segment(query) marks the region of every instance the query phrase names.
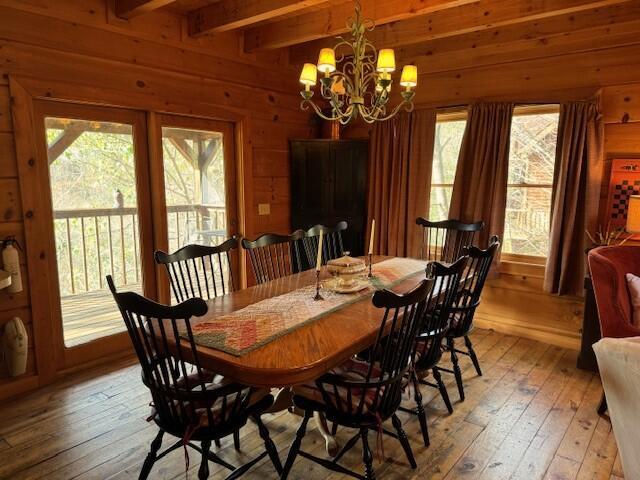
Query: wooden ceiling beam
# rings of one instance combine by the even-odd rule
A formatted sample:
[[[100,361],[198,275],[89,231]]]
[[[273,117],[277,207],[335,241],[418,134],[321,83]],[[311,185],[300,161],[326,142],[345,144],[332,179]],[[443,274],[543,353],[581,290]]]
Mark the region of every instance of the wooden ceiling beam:
[[[142,14],[147,13],[175,2],[175,0],[115,0],[115,11],[117,16],[121,18],[129,19]]]
[[[349,1],[341,3],[332,3],[329,7],[249,29],[245,32],[244,45],[247,52],[285,47],[331,36],[339,35],[347,32],[347,21],[354,16],[354,3]],[[364,18],[373,20],[377,25],[381,25],[406,19],[416,15],[422,15],[478,2],[478,0],[431,0],[427,3],[423,0],[363,0],[362,5],[362,14]]]
[[[554,55],[640,43],[637,33],[640,29],[640,3],[631,3],[590,10],[576,14],[567,14],[540,21],[533,21],[525,24],[494,28],[462,35],[454,38],[440,39],[399,48],[396,55],[400,64],[416,64],[421,74],[453,71],[487,65],[512,62],[547,57]]]
[[[556,0],[552,2],[544,0],[480,0],[475,3],[416,17],[387,25],[381,25],[368,34],[368,39],[379,48],[399,47],[453,37],[492,29],[548,19],[557,16],[575,14],[588,10],[615,5],[632,3],[636,0]],[[329,42],[325,39],[292,48],[290,54],[290,64],[297,65],[314,58],[321,47],[328,46]]]
[[[203,7],[190,13],[188,17],[189,36],[198,36],[209,33],[221,32],[246,27],[262,21],[297,12],[308,8],[326,3],[330,0],[222,0],[222,1]]]

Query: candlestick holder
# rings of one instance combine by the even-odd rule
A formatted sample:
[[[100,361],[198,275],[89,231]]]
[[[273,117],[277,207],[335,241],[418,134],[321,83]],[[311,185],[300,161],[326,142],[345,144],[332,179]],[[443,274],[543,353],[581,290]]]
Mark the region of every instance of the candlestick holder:
[[[320,271],[316,269],[316,293],[314,297],[313,298],[314,301],[317,301],[324,300],[320,293]]]
[[[368,277],[371,278],[373,277],[372,270],[372,254],[370,253],[368,254],[369,260],[369,270]]]

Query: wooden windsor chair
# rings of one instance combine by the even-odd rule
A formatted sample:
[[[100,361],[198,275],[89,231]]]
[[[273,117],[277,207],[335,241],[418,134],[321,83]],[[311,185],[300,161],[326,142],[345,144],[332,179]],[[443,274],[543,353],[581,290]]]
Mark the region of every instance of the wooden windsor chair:
[[[500,247],[500,239],[496,236],[491,236],[488,248],[484,250],[474,246],[468,247],[464,250],[469,259],[464,275],[465,280],[461,288],[457,293],[449,313],[449,329],[446,336],[446,348],[450,352],[453,371],[439,367],[439,370],[454,373],[461,401],[465,399],[462,375],[457,354],[463,354],[470,357],[478,375],[482,376],[480,365],[469,336],[473,328],[473,319],[477,308],[480,304],[481,295],[493,261]],[[454,342],[459,338],[464,338],[466,351],[457,349]]]
[[[427,266],[427,275],[434,280],[438,294],[425,313],[424,320],[418,333],[415,338],[415,345],[416,353],[413,367],[408,376],[413,386],[416,409],[412,410],[401,407],[402,410],[418,416],[425,447],[430,445],[426,413],[424,408],[420,385],[428,385],[438,389],[449,412],[453,412],[448,393],[437,366],[442,356],[442,345],[448,330],[449,311],[453,303],[461,283],[461,279],[468,260],[466,256],[462,256],[454,263],[448,266],[434,261]],[[433,376],[436,383],[425,380],[430,372]]]
[[[237,237],[232,237],[218,246],[186,245],[170,255],[158,249],[154,255],[156,263],[165,266],[175,301],[179,303],[191,298],[197,298],[210,299],[227,294],[235,290],[231,257],[231,252],[239,247]],[[240,450],[240,442],[239,433],[237,430],[234,434],[234,445],[236,450]],[[215,445],[220,446],[218,440]]]
[[[275,447],[260,417],[273,403],[273,397],[266,391],[228,382],[218,375],[201,367],[191,326],[191,317],[204,315],[208,310],[205,301],[199,298],[192,298],[176,306],[161,305],[132,292],[117,293],[111,276],[107,276],[107,282],[121,313],[142,369],[142,381],[150,391],[152,398],[152,409],[151,418],[159,428],[138,478],[147,479],[155,462],[182,446],[191,448],[201,453],[202,459],[198,474],[198,479],[206,479],[209,475],[209,460],[231,471],[228,480],[238,478],[268,454],[277,472],[281,472],[281,464]],[[232,434],[244,426],[249,418],[254,419],[266,450],[245,464],[237,468],[210,451],[211,442]],[[176,441],[163,452],[159,453],[165,433],[176,437]]]
[[[401,401],[404,379],[408,373],[415,350],[415,337],[418,332],[428,304],[435,303],[431,298],[435,283],[434,279],[424,279],[409,293],[399,294],[385,290],[376,292],[373,297],[373,305],[384,311],[376,340],[371,350],[371,357],[376,361],[366,361],[353,358],[319,378],[313,383],[295,386],[293,390],[293,403],[305,413],[290,450],[280,478],[286,479],[297,456],[302,456],[334,471],[358,478],[375,479],[372,454],[368,441],[369,430],[381,431],[399,440],[412,467],[417,467],[409,442],[396,413]],[[344,427],[356,429],[357,433],[350,439],[332,460],[322,459],[300,449],[309,419],[313,416],[313,412],[321,412],[329,420]],[[355,446],[359,439],[362,443],[365,468],[364,476],[350,470],[338,463],[345,453]],[[382,423],[391,418],[395,433],[382,428]]]
[[[423,229],[423,238],[420,251],[420,255],[421,259],[429,261],[449,262],[450,263],[454,262],[461,256],[463,248],[473,244],[476,234],[484,228],[484,222],[464,223],[458,220],[429,221],[419,216],[415,222]]]
[[[345,252],[343,243],[342,232],[347,230],[348,226],[347,221],[341,221],[332,227],[327,227],[323,225],[316,225],[307,230],[303,239],[303,244],[307,260],[307,264],[311,267],[315,266],[318,248],[320,232],[323,232],[323,241],[322,262],[324,265],[328,261],[343,256]]]
[[[255,277],[257,283],[259,284],[296,273],[302,271],[302,259],[300,249],[300,243],[305,234],[303,230],[298,230],[289,235],[282,235],[269,233],[261,236],[254,240],[242,239],[242,247],[247,250]]]

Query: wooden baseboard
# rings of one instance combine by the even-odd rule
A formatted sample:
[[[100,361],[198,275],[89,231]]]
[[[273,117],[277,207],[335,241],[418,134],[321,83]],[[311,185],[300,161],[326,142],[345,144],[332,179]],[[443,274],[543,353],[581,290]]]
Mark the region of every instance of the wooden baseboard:
[[[17,377],[13,379],[5,379],[1,385],[0,383],[0,401],[28,392],[30,392],[38,388],[39,384],[39,376],[34,374],[26,375],[22,377]]]
[[[480,328],[492,329],[498,332],[522,337],[565,348],[580,351],[580,335],[573,331],[521,322],[517,320],[501,318],[492,318],[477,314],[474,319],[474,324]]]

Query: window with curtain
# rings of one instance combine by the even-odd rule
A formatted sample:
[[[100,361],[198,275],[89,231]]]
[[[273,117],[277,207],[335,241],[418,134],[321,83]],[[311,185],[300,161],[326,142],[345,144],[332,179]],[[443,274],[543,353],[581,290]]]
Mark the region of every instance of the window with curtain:
[[[460,147],[466,125],[466,111],[438,114],[436,124],[430,196],[430,204],[429,219],[435,221],[447,219]]]
[[[551,200],[559,115],[559,106],[555,105],[529,107],[516,107],[512,121],[510,144],[507,198],[504,235],[503,253],[542,257],[547,256],[549,247],[549,234],[551,207]]]

